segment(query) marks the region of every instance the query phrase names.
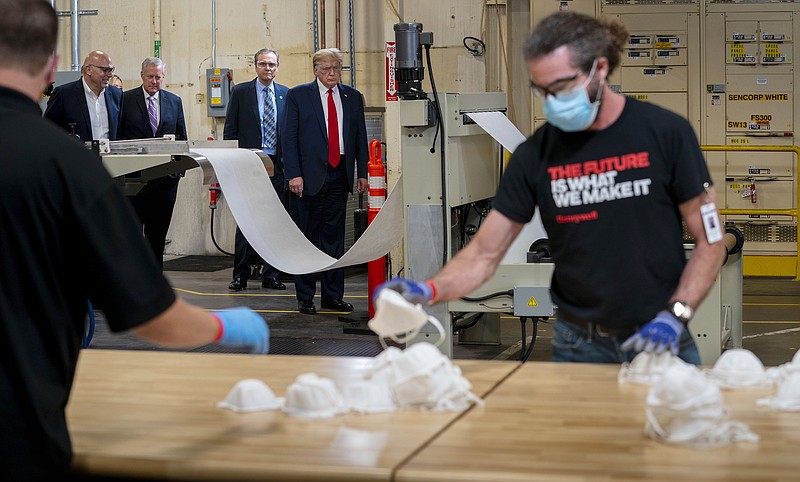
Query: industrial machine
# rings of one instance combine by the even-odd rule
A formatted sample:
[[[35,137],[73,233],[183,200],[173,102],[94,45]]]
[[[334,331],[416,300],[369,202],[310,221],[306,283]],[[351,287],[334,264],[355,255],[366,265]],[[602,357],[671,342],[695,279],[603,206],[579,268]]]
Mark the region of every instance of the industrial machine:
[[[424,72],[421,61],[422,48],[429,49],[434,35],[422,31],[421,23],[395,24],[397,65],[395,76],[398,88],[399,143],[398,150],[405,187],[403,194],[405,209],[404,276],[421,281],[432,276],[467,243],[490,209],[502,173],[503,157],[498,143],[469,117],[476,112],[506,112],[507,106],[505,93],[437,93],[431,77],[432,98],[421,89]],[[529,245],[526,261],[501,263],[493,277],[477,290],[460,300],[437,304],[427,308],[430,314],[442,321],[447,339],[439,348],[452,357],[453,333],[458,330],[460,342],[499,344],[499,314],[513,315],[521,320],[523,345],[521,359],[530,354],[524,348],[526,319],[534,320],[533,342],[536,336],[536,321],[553,317],[556,308],[548,295],[553,268],[545,240],[540,239]],[[741,347],[741,242],[730,256],[707,299],[697,310],[690,329],[697,339],[704,364],[714,363],[724,347]],[[427,341],[439,333],[424,330],[410,343]],[[686,245],[687,257],[691,252],[691,245]]]
[[[168,135],[161,138],[116,141],[100,140],[91,143],[108,171],[120,184],[126,195],[135,195],[149,180],[182,172],[200,166],[203,170],[204,175],[203,184],[210,184],[215,175],[203,156],[193,152],[194,149],[207,148],[238,148],[238,141],[177,141],[174,135]],[[271,159],[260,151],[254,151],[261,159],[270,176],[274,169]]]
[[[706,298],[695,311],[695,315],[689,326],[699,350],[703,364],[709,365],[715,362],[725,348],[742,348],[742,282],[743,276],[742,251],[745,241],[745,237],[741,230],[731,224],[726,227],[726,233],[723,240],[726,245],[728,256]],[[684,244],[688,259],[691,254],[692,244]]]

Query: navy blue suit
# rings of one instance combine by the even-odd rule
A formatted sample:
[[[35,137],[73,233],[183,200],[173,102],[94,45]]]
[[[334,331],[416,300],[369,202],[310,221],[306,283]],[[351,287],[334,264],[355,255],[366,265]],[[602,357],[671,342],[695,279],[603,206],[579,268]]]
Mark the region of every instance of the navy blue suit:
[[[328,144],[327,127],[317,80],[290,89],[287,99],[285,126],[282,139],[283,159],[286,178],[290,180],[297,177],[303,177],[303,197],[293,196],[293,213],[298,226],[307,238],[325,253],[339,259],[344,253],[344,241],[347,197],[353,188],[354,177],[367,178],[368,147],[363,96],[358,90],[340,83],[338,88],[342,105],[342,133],[344,144],[344,154],[336,169],[328,164]],[[322,272],[321,295],[323,303],[342,299],[344,292],[344,270],[341,268]],[[298,301],[312,301],[316,291],[316,275],[310,274],[294,277]]]
[[[74,124],[74,132],[84,141],[93,141],[92,129],[82,79],[62,85],[56,88],[48,101],[44,116],[63,128],[68,132],[72,132],[70,124]],[[109,139],[116,141],[121,114],[122,89],[109,85],[104,92],[105,101],[108,115],[109,131]]]
[[[239,148],[261,149],[263,144],[261,114],[263,107],[259,104],[256,88],[263,88],[263,84],[256,78],[251,81],[236,85],[231,92],[223,133],[223,140],[238,140]],[[273,81],[277,118],[277,131],[276,154],[271,156],[274,167],[274,172],[271,181],[280,200],[285,200],[285,181],[281,147],[282,126],[285,113],[285,101],[289,88]],[[250,265],[261,261],[237,225],[235,241],[233,279],[240,278],[245,284],[250,272]],[[279,271],[264,261],[262,273],[262,280],[278,279]]]
[[[147,108],[147,101],[142,86],[124,92],[122,100],[123,112],[118,133],[118,139],[140,139],[158,137],[170,134],[175,134],[177,140],[188,140],[184,114],[181,98],[163,89],[159,91],[160,118],[157,133],[153,134],[150,126]]]
[[[177,140],[188,140],[181,98],[163,89],[159,91],[159,106],[160,116],[158,128],[154,136],[151,128],[147,108],[147,102],[144,90],[141,86],[124,92],[122,100],[122,116],[118,135],[118,139],[139,139],[161,137],[166,134],[174,134]],[[150,180],[135,196],[129,196],[143,226],[144,235],[161,267],[163,268],[163,256],[166,238],[174,208],[180,176],[171,175]]]

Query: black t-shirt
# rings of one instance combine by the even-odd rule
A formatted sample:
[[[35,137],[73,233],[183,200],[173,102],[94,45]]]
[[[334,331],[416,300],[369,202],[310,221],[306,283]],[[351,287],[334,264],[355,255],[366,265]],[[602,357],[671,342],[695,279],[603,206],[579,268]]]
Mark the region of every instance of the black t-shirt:
[[[568,320],[593,322],[611,327],[626,327],[646,323],[664,306],[676,288],[685,263],[679,204],[700,195],[711,180],[694,132],[686,120],[660,107],[628,98],[618,120],[605,130],[566,133],[546,123],[514,151],[502,179],[493,207],[513,221],[527,223],[538,205],[549,239],[555,267],[551,284],[551,294],[563,317]]]
[[[0,277],[0,473],[18,481],[68,469],[72,457],[64,411],[71,387],[83,335],[88,298],[96,309],[102,309],[113,332],[135,327],[163,312],[176,298],[144,241],[130,204],[94,155],[48,120],[41,119],[41,110],[30,99],[14,91],[0,87]]]

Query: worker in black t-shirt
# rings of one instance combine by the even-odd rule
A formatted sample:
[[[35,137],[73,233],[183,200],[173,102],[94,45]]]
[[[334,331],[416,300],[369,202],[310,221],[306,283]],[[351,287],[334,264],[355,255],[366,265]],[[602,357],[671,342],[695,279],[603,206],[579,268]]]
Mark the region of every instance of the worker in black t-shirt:
[[[261,316],[246,308],[211,313],[177,299],[145,242],[131,206],[96,157],[79,142],[43,116],[37,103],[56,70],[57,16],[50,3],[40,0],[0,0],[0,194],[0,225],[4,226],[0,242],[0,449],[0,473],[3,480],[66,480],[72,455],[65,413],[83,336],[88,299],[104,313],[112,331],[130,330],[145,340],[169,347],[188,347],[214,342],[247,349],[254,353],[267,353],[269,344],[268,328]]]
[[[531,87],[543,103],[547,122],[514,152],[505,171],[491,211],[473,240],[438,273],[424,283],[397,278],[383,285],[396,290],[414,302],[427,303],[457,299],[482,285],[494,272],[509,246],[538,208],[548,236],[555,266],[551,284],[551,296],[558,309],[552,344],[553,361],[617,363],[632,359],[639,351],[670,352],[691,363],[700,364],[699,352],[686,327],[695,309],[708,293],[725,257],[713,186],[694,132],[686,119],[654,105],[628,98],[610,89],[607,80],[617,66],[628,35],[621,24],[572,12],[559,12],[542,20],[524,45]],[[696,243],[690,260],[686,263],[682,238],[682,220]]]

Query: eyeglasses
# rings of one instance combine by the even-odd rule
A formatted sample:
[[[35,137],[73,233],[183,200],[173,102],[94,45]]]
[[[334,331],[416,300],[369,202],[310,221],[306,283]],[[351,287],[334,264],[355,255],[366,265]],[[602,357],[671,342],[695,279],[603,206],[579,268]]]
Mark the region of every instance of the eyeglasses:
[[[113,73],[115,69],[115,67],[106,67],[90,64],[91,67],[94,67],[101,70],[104,74],[108,75]]]
[[[265,62],[261,61],[263,62],[257,62],[256,65],[259,68],[264,69],[268,68],[271,69],[275,69],[279,66],[278,65],[277,63]]]
[[[317,65],[314,67],[319,70],[321,72],[325,74],[333,73],[337,73],[341,70],[341,66],[328,66],[324,67]]]
[[[549,96],[557,96],[558,92],[571,82],[577,79],[583,72],[579,72],[571,76],[555,80],[546,87],[540,86],[531,81],[530,86],[536,95],[542,98],[545,98]],[[555,86],[556,90],[554,92],[553,90]]]

